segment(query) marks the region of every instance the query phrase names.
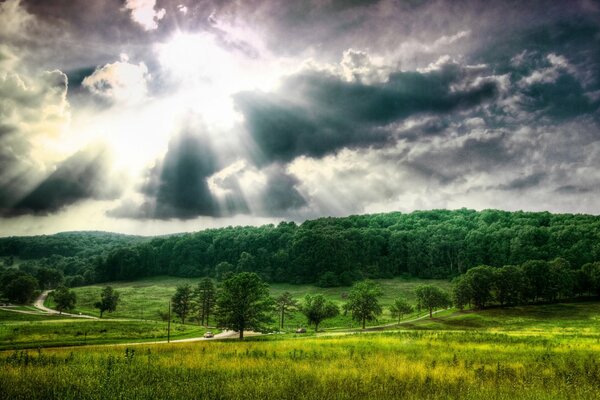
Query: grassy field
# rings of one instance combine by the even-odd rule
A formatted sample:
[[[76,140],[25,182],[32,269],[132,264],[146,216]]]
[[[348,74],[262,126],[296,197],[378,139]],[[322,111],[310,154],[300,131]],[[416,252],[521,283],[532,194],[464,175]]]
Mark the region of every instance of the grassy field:
[[[106,344],[111,343],[166,340],[167,336],[167,326],[166,322],[152,321],[126,320],[113,319],[97,320],[72,318],[54,315],[32,315],[0,310],[0,350],[8,349],[65,346],[74,346],[88,344]],[[192,325],[173,323],[171,327],[171,339],[181,339],[202,336],[207,329]]]
[[[169,299],[175,292],[177,285],[188,283],[195,286],[200,279],[193,279],[166,277],[155,277],[131,282],[115,282],[109,284],[119,291],[121,300],[116,312],[104,316],[112,318],[160,319],[158,311],[167,312]],[[450,289],[450,282],[442,280],[429,280],[397,278],[396,279],[376,280],[382,287],[384,294],[380,300],[384,307],[384,313],[378,321],[371,323],[376,325],[393,322],[387,308],[397,296],[401,296],[414,303],[414,288],[421,284],[433,284],[446,289]],[[312,294],[321,293],[340,305],[344,302],[343,295],[349,291],[350,287],[322,288],[309,285],[270,284],[271,295],[275,297],[288,290],[297,300],[301,300],[306,294]],[[77,296],[77,307],[75,311],[90,315],[99,316],[98,310],[92,306],[98,300],[102,289],[106,285],[93,285],[74,289]],[[324,321],[322,328],[341,327],[358,327],[357,323],[352,321],[349,316],[340,316],[333,319]],[[296,312],[286,323],[286,328],[291,329],[306,325],[304,316]],[[51,307],[53,300],[49,299],[46,305]]]
[[[1,352],[0,358],[0,399],[65,399],[132,398],[189,399],[355,399],[597,399],[600,382],[600,332],[598,325],[599,303],[582,303],[527,307],[505,310],[489,310],[479,313],[457,313],[409,325],[407,329],[387,332],[315,337],[268,336],[242,342],[230,341],[126,347],[57,349]]]

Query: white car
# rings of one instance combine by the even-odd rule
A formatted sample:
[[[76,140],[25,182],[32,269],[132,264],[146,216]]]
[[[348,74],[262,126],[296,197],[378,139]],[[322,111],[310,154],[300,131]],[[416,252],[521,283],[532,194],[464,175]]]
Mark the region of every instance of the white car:
[[[208,331],[202,336],[205,338],[213,338],[214,336],[214,334],[212,332]]]

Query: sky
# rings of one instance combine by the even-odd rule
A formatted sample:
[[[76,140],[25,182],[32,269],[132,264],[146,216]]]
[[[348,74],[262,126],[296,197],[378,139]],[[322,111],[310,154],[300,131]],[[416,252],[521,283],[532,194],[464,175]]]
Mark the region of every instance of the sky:
[[[0,3],[0,236],[45,234],[77,230],[98,230],[147,235],[162,234],[233,225],[255,225],[328,216],[444,208],[495,209],[600,214],[600,2],[591,0],[551,1],[300,0],[296,1],[72,0],[6,0]]]

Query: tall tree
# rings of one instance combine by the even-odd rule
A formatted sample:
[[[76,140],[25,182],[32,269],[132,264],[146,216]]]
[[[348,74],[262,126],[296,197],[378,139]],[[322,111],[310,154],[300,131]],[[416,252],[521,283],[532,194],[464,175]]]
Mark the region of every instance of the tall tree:
[[[436,286],[428,285],[419,285],[415,290],[416,298],[417,296],[418,305],[417,305],[419,309],[424,308],[428,310],[430,318],[432,318],[433,310],[439,308],[443,308],[448,306],[451,304],[450,299],[448,293],[442,290]]]
[[[187,284],[177,286],[175,294],[171,297],[172,308],[173,312],[180,318],[183,324],[185,324],[185,320],[187,317],[192,307],[192,286]]]
[[[203,278],[198,284],[194,292],[194,296],[196,304],[196,309],[198,313],[198,318],[201,325],[208,326],[210,316],[215,307],[216,299],[216,286],[210,278]]]
[[[60,286],[52,292],[52,294],[55,304],[56,309],[58,310],[61,315],[63,311],[69,311],[75,308],[76,300],[76,294],[64,286]]]
[[[286,291],[275,299],[280,319],[280,329],[284,329],[284,321],[285,317],[291,315],[291,311],[296,310],[298,306],[298,302],[294,299],[292,297],[291,293]]]
[[[102,318],[104,312],[107,311],[110,313],[116,311],[117,305],[119,301],[119,293],[113,290],[112,286],[108,286],[103,289],[101,293],[101,297],[100,301],[96,302],[94,305],[94,307],[99,309],[100,313],[100,318]]]
[[[300,308],[302,313],[306,316],[309,324],[315,324],[315,332],[317,332],[319,324],[326,319],[336,317],[339,313],[339,309],[337,305],[331,301],[326,299],[321,293],[313,296],[307,294],[304,299],[304,301]]]
[[[228,329],[232,329],[239,332],[239,339],[243,340],[244,330],[248,329],[257,330],[263,330],[266,324],[272,322],[271,313],[274,309],[274,305],[273,301],[269,295],[269,289],[267,284],[261,280],[257,273],[243,272],[231,276],[224,280],[217,298],[217,304],[216,316],[218,325]]]
[[[383,292],[378,284],[372,281],[366,280],[364,281],[355,283],[351,289],[348,297],[348,301],[344,307],[348,311],[350,311],[353,319],[361,323],[363,330],[366,326],[366,321],[371,321],[376,319],[382,312],[382,308],[379,302],[378,298],[382,296]]]
[[[19,304],[26,304],[32,302],[38,286],[37,280],[32,275],[20,273],[16,275],[15,278],[6,284],[3,289],[3,293],[9,301]]]
[[[475,306],[480,309],[484,308],[491,299],[492,295],[491,291],[493,286],[495,275],[495,268],[485,265],[481,265],[470,269],[466,272],[463,278],[467,281],[471,288],[472,299]]]
[[[405,300],[401,298],[397,298],[394,302],[390,307],[390,312],[393,318],[398,318],[398,324],[399,324],[404,315],[411,313],[413,311],[413,307]]]

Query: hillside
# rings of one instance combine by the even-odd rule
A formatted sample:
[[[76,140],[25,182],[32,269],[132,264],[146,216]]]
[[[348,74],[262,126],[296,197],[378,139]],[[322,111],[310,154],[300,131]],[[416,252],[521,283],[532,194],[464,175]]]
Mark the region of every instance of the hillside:
[[[16,258],[35,261],[35,265],[57,268],[67,277],[73,277],[74,286],[86,283],[126,280],[162,275],[181,277],[210,276],[219,279],[232,272],[247,271],[256,272],[269,282],[298,284],[313,283],[323,287],[346,285],[363,278],[390,278],[402,275],[424,278],[446,279],[459,275],[472,267],[483,264],[496,267],[521,264],[529,260],[552,260],[559,257],[564,259],[575,269],[600,259],[600,217],[580,214],[554,214],[547,212],[509,212],[494,210],[477,211],[463,209],[454,211],[446,210],[418,211],[406,214],[400,212],[309,220],[299,225],[291,222],[255,227],[231,227],[163,237],[146,238],[106,233],[66,233],[48,236],[0,238],[0,254],[5,261]]]

